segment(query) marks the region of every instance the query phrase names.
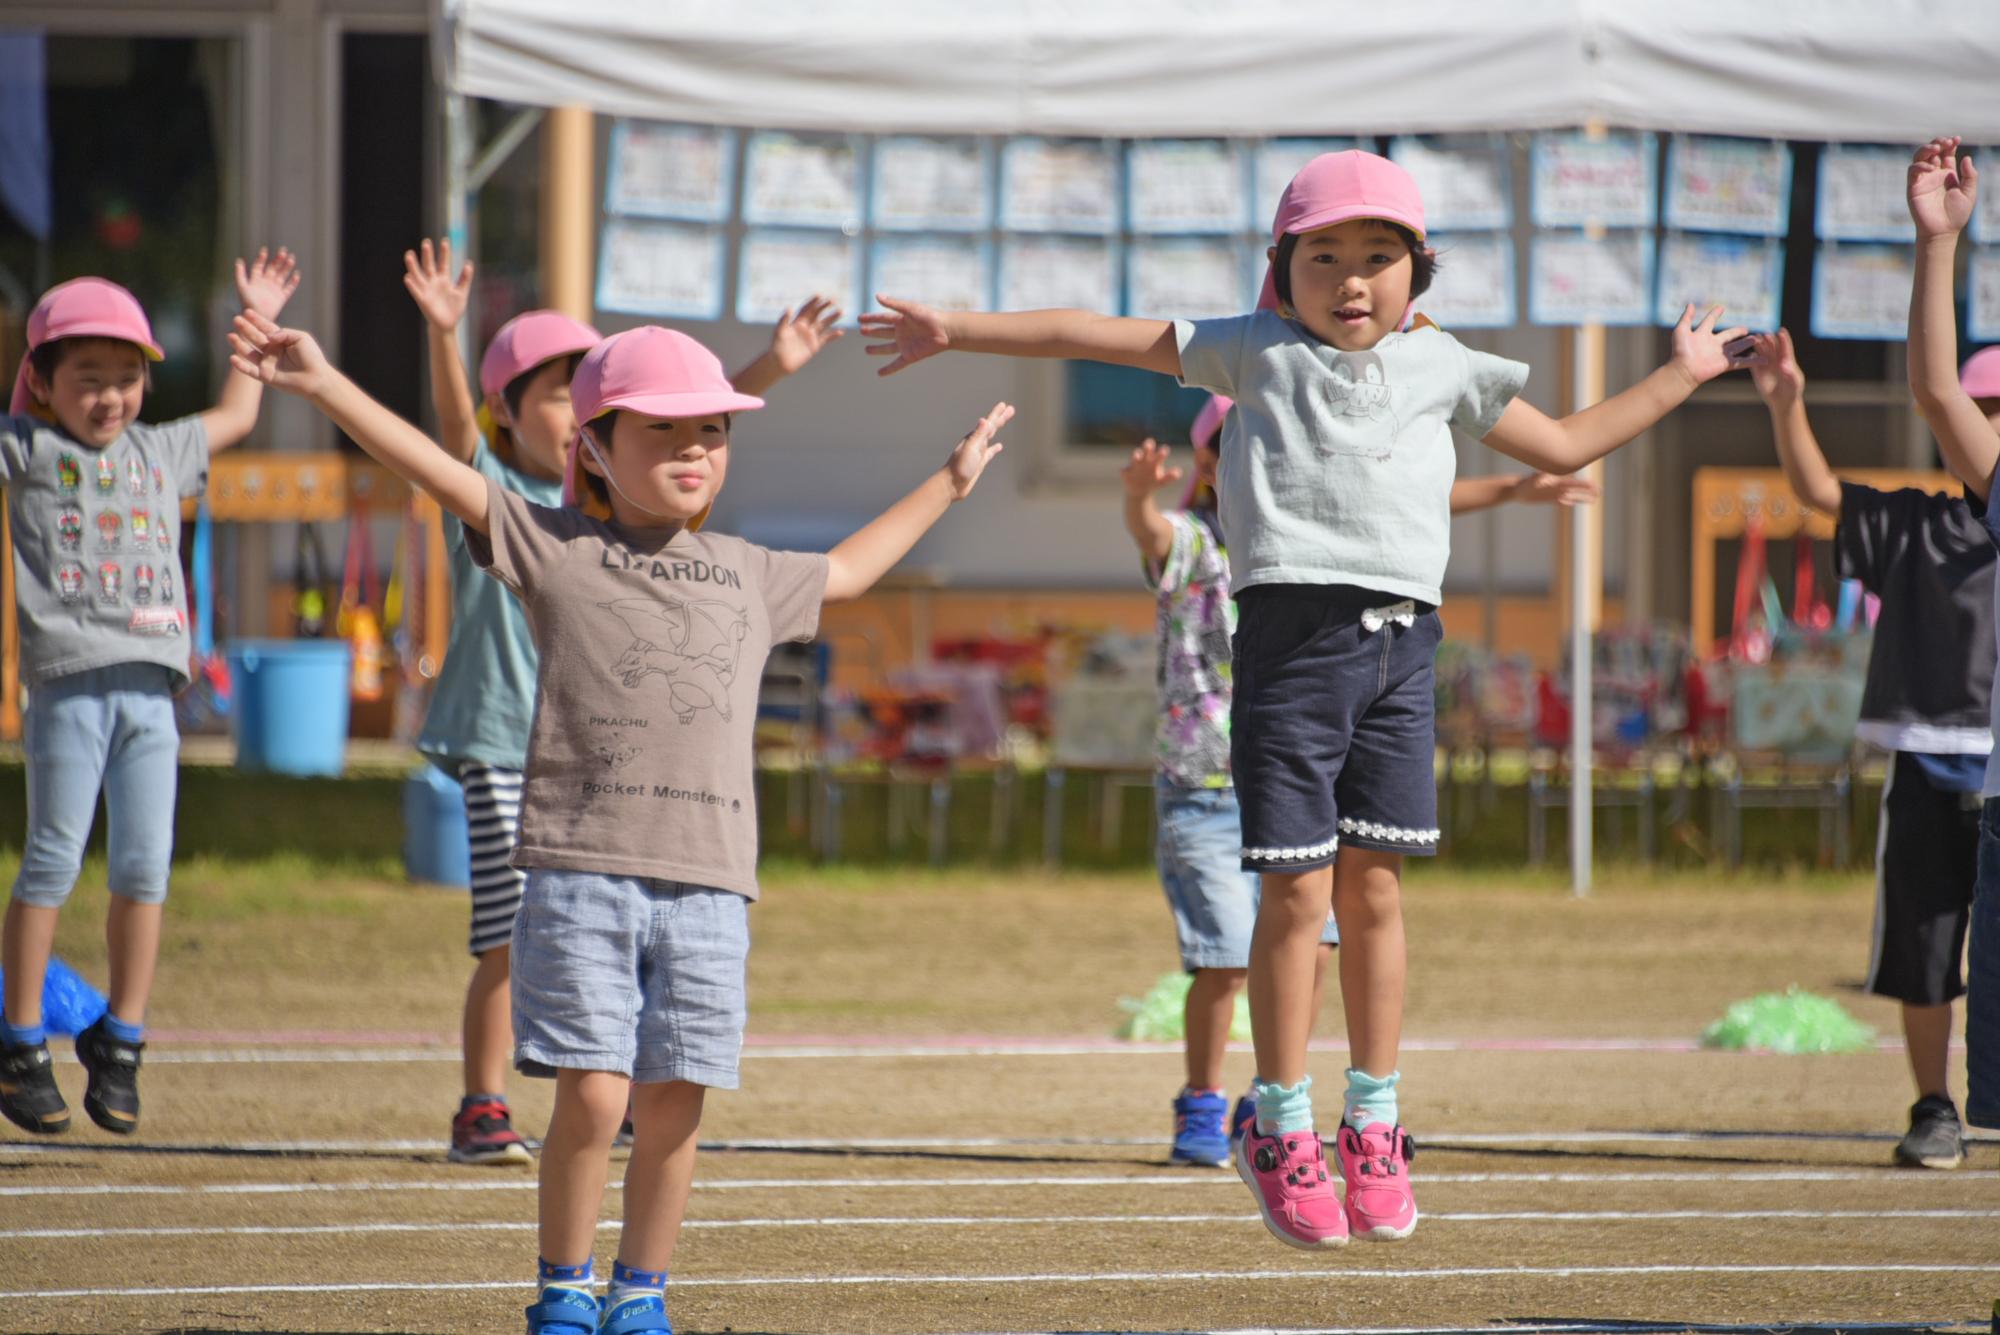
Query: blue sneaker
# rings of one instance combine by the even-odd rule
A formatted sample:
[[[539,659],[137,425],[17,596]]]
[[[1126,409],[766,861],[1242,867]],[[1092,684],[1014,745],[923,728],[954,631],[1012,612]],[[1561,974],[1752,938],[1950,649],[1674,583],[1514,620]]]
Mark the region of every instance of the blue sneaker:
[[[1226,1096],[1218,1092],[1197,1093],[1185,1090],[1174,1099],[1175,1128],[1170,1160],[1174,1162],[1220,1167],[1230,1164],[1229,1137],[1224,1125],[1228,1104]]]
[[[1256,1113],[1256,1104],[1254,1095],[1246,1094],[1238,1099],[1230,1116],[1228,1133],[1232,1152],[1237,1143],[1243,1138],[1245,1131],[1254,1121]]]
[[[673,1335],[662,1297],[649,1293],[630,1297],[604,1309],[596,1335]]]
[[[600,1313],[600,1303],[598,1299],[577,1289],[552,1285],[541,1290],[539,1302],[525,1309],[528,1335],[596,1335]]]

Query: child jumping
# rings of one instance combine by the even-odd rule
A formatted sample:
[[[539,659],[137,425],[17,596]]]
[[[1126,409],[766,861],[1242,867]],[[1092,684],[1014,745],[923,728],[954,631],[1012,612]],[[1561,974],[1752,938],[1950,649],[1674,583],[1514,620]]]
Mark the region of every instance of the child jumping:
[[[524,1163],[531,1155],[512,1123],[504,1085],[514,1038],[509,1007],[510,943],[525,876],[513,863],[538,659],[520,603],[505,586],[479,572],[466,545],[462,522],[447,510],[444,520],[453,594],[452,634],[417,748],[463,786],[470,855],[470,952],[477,962],[467,987],[462,1022],[463,1092],[450,1132],[449,1160],[469,1164]],[[503,488],[546,507],[560,504],[567,447],[577,429],[569,383],[579,361],[602,337],[595,329],[555,310],[531,310],[504,323],[486,349],[478,371],[483,400],[476,410],[457,345],[457,329],[467,309],[473,271],[469,262],[453,277],[451,243],[423,241],[418,251],[406,252],[404,284],[426,319],[433,396],[444,450]],[[768,350],[731,379],[738,392],[759,395],[838,337],[839,309],[817,296],[779,319]]]
[[[1974,212],[1979,175],[1957,136],[1930,141],[1916,151],[1907,179],[1907,201],[1918,235],[1908,340],[1910,386],[1919,411],[1935,435],[1946,465],[1966,486],[1966,501],[1996,543],[2000,543],[2000,510],[1993,495],[1996,465],[2000,465],[2000,370],[1988,349],[1958,370],[1954,269],[1958,239]],[[1967,1015],[1968,1087],[1964,1120],[1977,1127],[2000,1128],[2000,751],[1985,768],[1968,943]],[[1991,693],[1989,726],[2000,733],[2000,690]],[[1995,582],[1995,598],[2000,601],[2000,579]]]
[[[68,1129],[71,1114],[54,1078],[42,1015],[42,994],[60,909],[75,887],[101,788],[107,808],[109,849],[108,1010],[74,1041],[87,1075],[84,1108],[99,1128],[124,1136],[137,1130],[145,1014],[154,979],[172,848],[179,745],[172,695],[189,682],[189,639],[178,552],[181,500],[205,492],[209,455],[242,442],[257,424],[263,386],[230,372],[213,409],[155,427],[139,420],[152,362],[163,358],[141,304],[124,287],[89,276],[51,288],[33,310],[7,417],[0,418],[0,481],[7,489],[20,617],[22,679],[30,691],[24,726],[28,810],[26,844],[3,924],[4,1011],[0,1013],[0,1113],[27,1131],[51,1135]],[[299,284],[294,258],[283,249],[235,264],[235,284],[244,309],[273,318]]]
[[[451,456],[332,369],[310,336],[247,314],[234,337],[238,368],[310,401],[379,460],[461,519],[473,558],[519,596],[541,657],[516,859],[529,873],[514,933],[512,987],[517,1069],[557,1079],[555,1108],[541,1159],[539,1300],[526,1311],[534,1335],[668,1332],[663,1289],[690,1186],[705,1088],[735,1088],[744,1021],[748,902],[756,897],[757,828],[751,741],[761,667],[773,643],[811,638],[823,603],[860,597],[973,485],[1001,446],[992,438],[1013,412],[998,404],[918,488],[825,555],[775,551],[692,528],[725,482],[733,414],[763,406],[730,386],[713,354],[689,336],[651,326],[612,336],[583,357],[570,386],[581,429],[566,465],[574,495],[587,489],[610,509],[610,521],[529,502]],[[593,1297],[593,1248],[612,1146],[630,1096],[635,1135],[625,1179],[623,1229],[606,1303]]]
[[[1290,182],[1277,211],[1260,309],[1248,316],[1189,322],[1107,317],[1083,311],[947,314],[891,298],[861,322],[888,374],[946,350],[1090,359],[1146,368],[1235,399],[1219,463],[1220,512],[1240,618],[1235,638],[1231,752],[1242,823],[1242,867],[1263,877],[1247,975],[1257,1064],[1256,1115],[1235,1156],[1270,1231],[1287,1244],[1307,1248],[1408,1237],[1418,1222],[1396,1092],[1406,967],[1399,884],[1403,856],[1437,851],[1432,662],[1442,632],[1435,611],[1447,556],[1454,427],[1541,471],[1569,474],[1641,433],[1730,365],[1724,346],[1744,331],[1716,331],[1717,310],[1697,324],[1690,306],[1673,333],[1673,360],[1629,390],[1559,421],[1520,400],[1526,366],[1466,348],[1434,326],[1405,327],[1435,268],[1417,186],[1402,168],[1374,154],[1352,151],[1316,157]],[[1336,1147],[1345,1203],[1329,1178],[1313,1119],[1306,1063],[1315,961],[1330,900],[1340,927],[1340,976],[1352,1061]]]
[[[1912,488],[1889,492],[1835,478],[1812,431],[1803,401],[1805,384],[1788,331],[1758,336],[1752,377],[1770,412],[1779,459],[1798,500],[1836,519],[1835,556],[1840,576],[1856,579],[1882,602],[1869,660],[1857,736],[1892,752],[1889,778],[1883,787],[1877,848],[1877,903],[1866,989],[1898,1001],[1917,1098],[1892,1158],[1900,1165],[1950,1170],[1964,1161],[1963,1131],[1947,1078],[1953,1002],[1965,992],[1961,968],[1976,871],[1980,794],[1993,741],[1988,714],[1996,660],[1995,546],[1965,500]]]

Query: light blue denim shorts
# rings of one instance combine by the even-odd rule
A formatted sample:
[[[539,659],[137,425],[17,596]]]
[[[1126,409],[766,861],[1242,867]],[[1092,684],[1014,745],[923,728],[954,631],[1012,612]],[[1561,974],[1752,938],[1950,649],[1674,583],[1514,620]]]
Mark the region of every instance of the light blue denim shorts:
[[[749,944],[746,898],[736,893],[685,883],[538,867],[529,869],[512,941],[511,985],[516,1067],[527,1074],[549,1076],[562,1069],[618,1072],[640,1082],[684,1081],[714,1088],[736,1089],[746,1014],[745,969]]]
[[[25,904],[51,908],[65,903],[78,878],[101,789],[105,797],[110,890],[139,903],[158,903],[166,898],[174,833],[179,744],[169,670],[155,664],[127,663],[62,676],[32,688],[24,719],[27,801],[27,838],[13,896]]]
[[[1258,874],[1241,869],[1243,845],[1239,812],[1234,788],[1187,788],[1162,780],[1156,784],[1157,836],[1156,856],[1163,889],[1175,918],[1183,969],[1248,968],[1252,932],[1260,902]],[[1330,915],[1321,941],[1337,943],[1337,932]]]

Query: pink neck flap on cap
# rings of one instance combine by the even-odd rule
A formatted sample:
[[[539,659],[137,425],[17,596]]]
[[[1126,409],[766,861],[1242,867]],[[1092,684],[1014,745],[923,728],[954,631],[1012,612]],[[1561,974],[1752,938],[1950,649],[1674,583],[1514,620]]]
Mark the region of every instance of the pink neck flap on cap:
[[[1197,450],[1205,446],[1220,449],[1219,434],[1225,418],[1234,406],[1234,400],[1225,396],[1212,393],[1195,418],[1190,429],[1190,443]],[[1192,508],[1202,488],[1198,468],[1192,471],[1182,502],[1182,509]]]
[[[1406,170],[1383,156],[1359,150],[1318,155],[1299,170],[1285,190],[1275,214],[1272,229],[1273,246],[1286,235],[1301,233],[1359,218],[1376,219],[1401,225],[1423,240],[1426,234],[1421,192]],[[1257,308],[1275,311],[1280,307],[1274,277],[1268,264]]]
[[[29,352],[48,342],[68,338],[95,337],[114,339],[136,344],[150,361],[164,360],[139,300],[123,287],[100,277],[83,277],[57,285],[44,294],[29,316],[25,335]],[[24,355],[16,377],[9,405],[10,415],[29,414],[36,407],[28,385],[28,359]]]
[[[1985,348],[1964,362],[1960,375],[1961,386],[1970,397],[1977,399],[2000,398],[2000,346]]]

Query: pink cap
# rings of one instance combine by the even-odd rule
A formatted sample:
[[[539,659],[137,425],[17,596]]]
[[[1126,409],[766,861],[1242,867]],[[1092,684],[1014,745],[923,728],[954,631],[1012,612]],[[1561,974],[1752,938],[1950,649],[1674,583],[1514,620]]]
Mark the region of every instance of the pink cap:
[[[588,351],[602,341],[602,335],[593,328],[559,311],[543,309],[523,313],[506,322],[491,340],[481,360],[479,376],[482,393],[499,395],[512,380],[550,360]]]
[[[83,277],[57,285],[44,294],[29,316],[25,335],[29,351],[53,340],[81,337],[104,337],[137,344],[151,361],[164,360],[164,355],[154,340],[146,314],[137,299],[124,287],[103,278]],[[28,360],[24,357],[16,378],[9,409],[15,416],[29,412],[33,403],[27,384]]]
[[[1964,362],[1960,375],[1961,386],[1968,395],[1976,399],[2000,398],[2000,346],[1985,348]]]
[[[1218,433],[1225,418],[1234,405],[1234,401],[1228,397],[1212,394],[1197,415],[1190,429],[1190,440],[1194,446],[1199,447],[1213,443],[1219,449]]]
[[[1417,184],[1404,168],[1379,155],[1357,149],[1316,156],[1295,175],[1281,198],[1272,227],[1273,245],[1285,235],[1301,233],[1355,219],[1378,219],[1407,227],[1421,240],[1426,236],[1422,199]],[[1268,266],[1258,304],[1259,309],[1277,310],[1278,300],[1274,279]]]
[[[612,409],[623,409],[654,417],[687,418],[763,408],[765,400],[737,392],[730,383],[718,358],[697,340],[685,334],[657,326],[643,326],[604,339],[585,355],[571,380],[572,404],[580,427]],[[580,449],[573,443],[566,469],[564,495],[566,503],[574,504],[581,493]]]

